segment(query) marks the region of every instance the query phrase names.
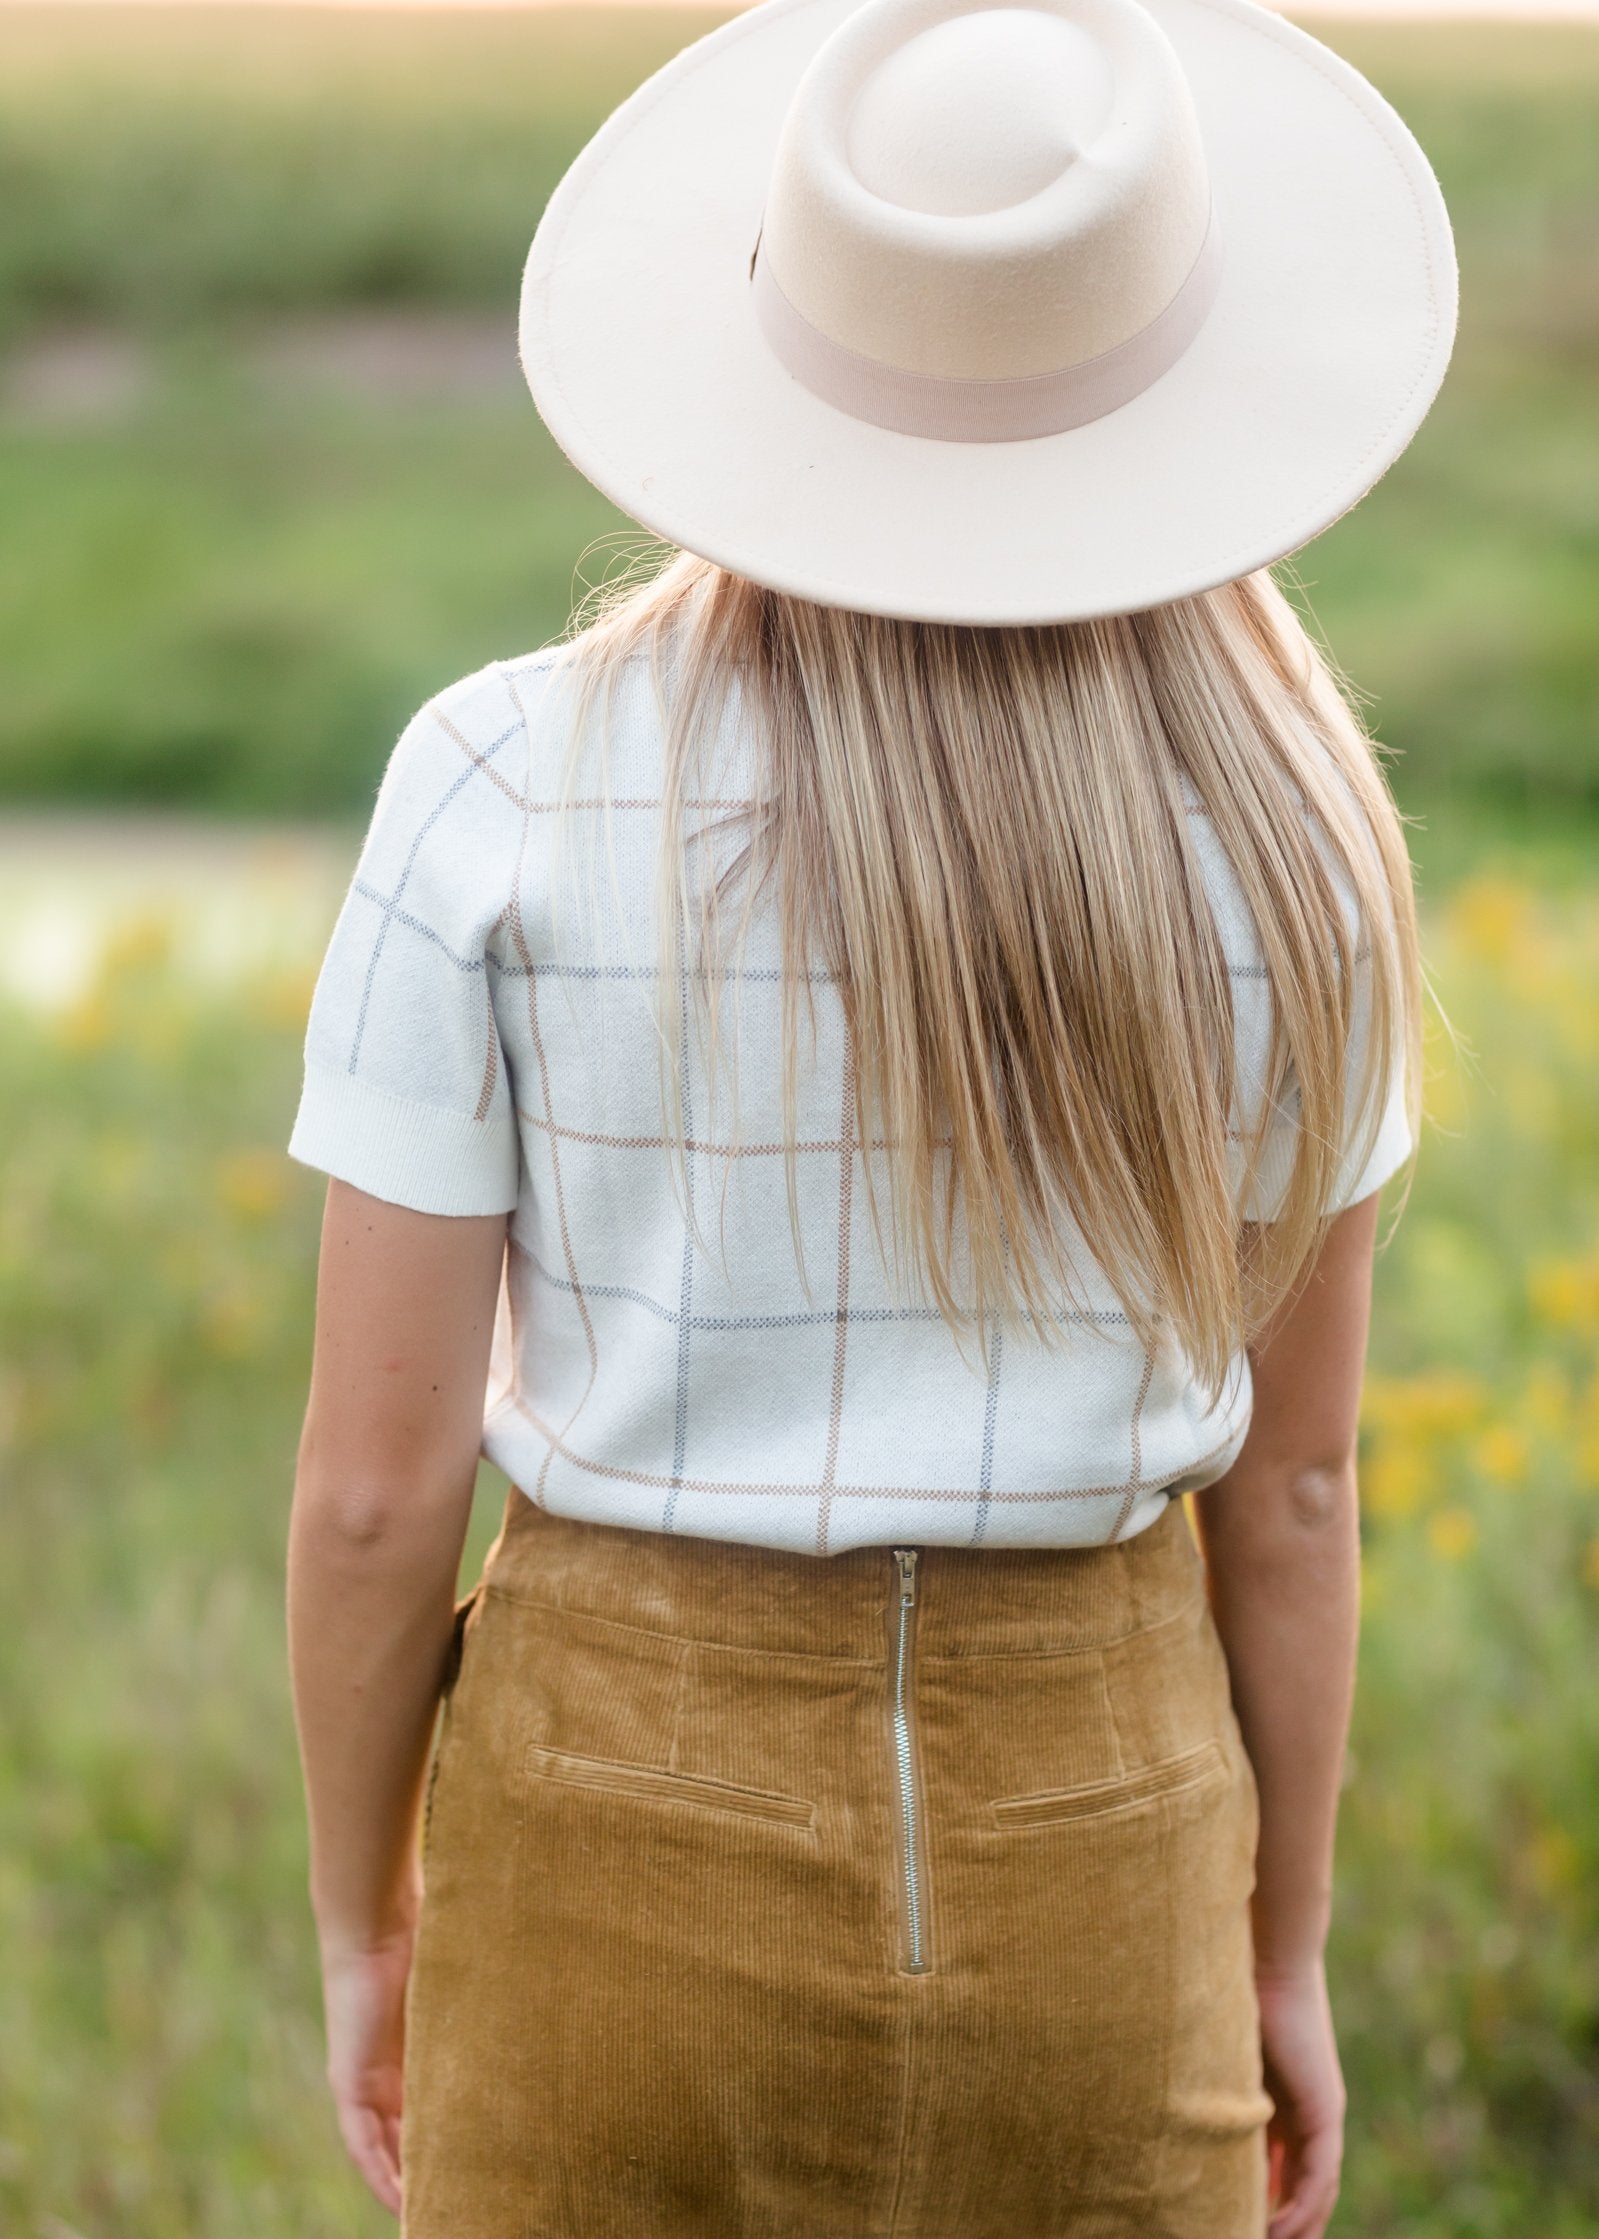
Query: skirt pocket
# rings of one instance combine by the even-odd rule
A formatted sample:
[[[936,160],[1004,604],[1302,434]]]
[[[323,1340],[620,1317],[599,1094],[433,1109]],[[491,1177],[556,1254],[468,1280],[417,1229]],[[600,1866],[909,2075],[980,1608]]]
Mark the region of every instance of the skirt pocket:
[[[1227,1777],[1229,1769],[1225,1754],[1219,1742],[1210,1737],[1200,1744],[1124,1777],[1057,1790],[993,1800],[990,1807],[995,1824],[1003,1829],[1030,1828],[1108,1815],[1133,1809],[1157,1798],[1184,1792]]]
[[[809,1829],[814,1826],[814,1806],[803,1799],[735,1784],[710,1776],[685,1774],[643,1764],[577,1754],[535,1744],[527,1752],[527,1768],[532,1777],[637,1799],[751,1817]]]

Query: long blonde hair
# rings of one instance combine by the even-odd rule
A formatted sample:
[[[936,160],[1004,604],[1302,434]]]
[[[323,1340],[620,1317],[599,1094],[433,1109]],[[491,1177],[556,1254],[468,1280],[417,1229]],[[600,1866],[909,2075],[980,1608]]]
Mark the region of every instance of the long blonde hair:
[[[791,1225],[803,1269],[792,1161],[800,1017],[818,967],[835,977],[847,1025],[858,1141],[889,1153],[886,1209],[864,1161],[873,1222],[891,1268],[919,1280],[958,1339],[1017,1321],[1049,1343],[1078,1280],[1067,1239],[1074,1224],[1146,1345],[1164,1323],[1211,1386],[1310,1266],[1349,1142],[1345,1075],[1353,1057],[1353,1108],[1372,1129],[1399,1063],[1414,1127],[1419,1114],[1421,986],[1410,866],[1399,815],[1352,699],[1268,570],[1148,611],[1049,626],[972,627],[886,618],[808,603],[670,550],[663,566],[600,587],[574,619],[565,653],[576,673],[566,794],[595,708],[602,740],[622,664],[646,653],[663,712],[664,762],[657,902],[662,1110],[681,1157],[685,1020],[674,991],[692,980],[712,1075],[727,1055],[718,1020],[760,897],[775,901],[782,942],[783,1086]],[[1298,1146],[1274,1219],[1241,1228],[1228,1140],[1239,1133],[1231,984],[1190,822],[1193,809],[1208,817],[1252,915],[1270,993],[1271,1049],[1257,1123],[1244,1131],[1245,1188],[1262,1172],[1269,1127],[1292,1105]],[[707,758],[735,680],[761,741],[755,799],[697,831],[736,827],[737,853],[712,872],[684,816],[713,790]],[[1357,1028],[1357,980],[1364,969],[1370,1026]]]

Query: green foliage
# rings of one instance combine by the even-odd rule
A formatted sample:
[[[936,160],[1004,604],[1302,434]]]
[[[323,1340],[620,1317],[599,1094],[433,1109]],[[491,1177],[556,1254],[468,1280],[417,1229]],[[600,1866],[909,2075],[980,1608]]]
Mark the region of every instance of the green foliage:
[[[0,407],[0,664],[0,800],[195,802],[242,813],[364,810],[398,725],[438,685],[494,656],[527,651],[565,626],[580,553],[626,524],[562,459],[539,426],[514,365],[516,292],[525,251],[547,191],[607,107],[714,16],[661,10],[351,11],[0,6],[0,193],[27,221],[0,229],[0,375],[56,335],[111,336],[144,378],[98,417]],[[1599,826],[1599,701],[1591,622],[1599,606],[1599,453],[1590,402],[1599,367],[1599,30],[1587,25],[1318,25],[1389,93],[1436,161],[1455,219],[1463,270],[1462,339],[1442,396],[1411,448],[1368,499],[1298,557],[1314,616],[1372,706],[1407,806],[1434,816],[1442,856],[1457,807],[1553,833]],[[409,311],[502,322],[505,380],[474,387],[310,378],[270,354],[286,322]]]
[[[322,2087],[320,2025],[282,1611],[284,1536],[309,1359],[319,1187],[283,1155],[310,982],[307,970],[258,974],[221,994],[189,979],[162,918],[125,925],[84,994],[50,1017],[0,1009],[0,1103],[8,1155],[0,1195],[0,1444],[7,1552],[0,1587],[0,2230],[99,2239],[323,2239],[392,2229],[345,2170]],[[474,1571],[488,1532],[490,1495],[472,1540]]]
[[[1503,877],[1466,882],[1426,920],[1429,960],[1463,1046],[1433,1034],[1426,1134],[1414,1194],[1380,1268],[1363,1426],[1363,1642],[1329,1954],[1355,2105],[1346,2195],[1336,2231],[1462,2239],[1532,2229],[1579,2233],[1599,2219],[1599,1712],[1583,1677],[1599,1648],[1599,1194],[1591,1119],[1599,1080],[1599,1021],[1591,997],[1599,951],[1599,907],[1590,890],[1555,902]]]
[[[308,10],[195,12],[185,7],[81,7],[66,22],[49,6],[0,5],[7,68],[0,76],[0,196],[29,220],[0,229],[0,342],[63,313],[164,329],[256,311],[356,303],[505,304],[512,301],[527,243],[546,196],[599,117],[714,15],[672,11],[428,12],[359,15]]]
[[[349,401],[277,396],[211,360],[176,379],[134,426],[38,433],[0,445],[7,505],[0,517],[0,658],[12,686],[0,710],[0,798],[184,806],[239,811],[364,814],[399,726],[441,684],[490,658],[538,645],[565,621],[575,560],[597,528],[600,502],[560,459],[527,401],[487,398],[469,409],[395,405],[374,414]]]

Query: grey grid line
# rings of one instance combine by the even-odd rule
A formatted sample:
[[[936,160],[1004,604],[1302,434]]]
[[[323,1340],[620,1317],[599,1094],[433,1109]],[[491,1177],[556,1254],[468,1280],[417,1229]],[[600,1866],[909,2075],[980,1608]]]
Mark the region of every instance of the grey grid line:
[[[681,1485],[686,1455],[689,1364],[692,1333],[691,1317],[695,1242],[695,1215],[689,982],[686,955],[686,934],[680,925],[678,945],[681,1046],[680,1088],[684,1165],[685,1214],[683,1256],[678,1319],[673,1470],[673,1482],[663,1510],[662,1531],[673,1531],[678,1492]]]
[[[981,1544],[986,1532],[992,1483],[1003,1345],[1003,1324],[995,1319],[990,1330],[990,1366],[986,1395],[977,1508],[971,1540],[973,1546]]]
[[[725,1333],[834,1325],[839,1315],[836,1307],[777,1313],[721,1316],[700,1313],[691,1316],[692,1329],[699,1332]],[[943,1319],[935,1306],[849,1306],[846,1321],[857,1325],[931,1323]],[[635,1287],[619,1284],[583,1283],[580,1288],[586,1297],[618,1300],[635,1303],[668,1326],[678,1325],[679,1311]],[[1128,1327],[1128,1318],[1123,1311],[1060,1308],[1050,1318],[1055,1326]],[[571,1296],[579,1287],[570,1279],[559,1276],[524,1244],[516,1246],[537,1277],[548,1287]],[[1037,1317],[1027,1309],[1018,1317],[1029,1324]]]
[[[659,979],[659,967],[649,965],[584,964],[541,959],[531,967],[538,976],[587,982],[647,982]],[[737,979],[752,984],[779,984],[792,976],[779,967],[713,968],[697,966],[688,969],[689,981],[734,983]],[[801,977],[813,986],[837,986],[836,975],[815,968]],[[505,964],[491,955],[490,960],[504,978],[522,977],[524,967]]]
[[[598,1348],[591,1315],[579,1283],[556,1140],[552,1132],[550,1140],[551,1180],[563,1250],[572,1284],[572,1295],[585,1335],[589,1360],[589,1378],[582,1396],[568,1420],[569,1429],[593,1388],[599,1369]],[[538,1013],[537,975],[530,972],[525,981],[529,1034],[539,1074],[546,1114],[553,1125],[549,1072]],[[523,959],[532,963],[521,911],[521,873],[530,826],[524,815],[512,890],[506,909],[514,941]],[[531,775],[532,739],[520,695],[513,682],[507,679],[507,689],[518,714],[527,748],[527,773]],[[542,1459],[535,1494],[536,1501],[542,1503],[555,1448],[552,1442]]]
[[[357,1017],[357,1022],[347,1069],[352,1076],[356,1072],[377,968],[396,906],[411,875],[426,836],[458,794],[516,732],[518,725],[512,725],[480,752],[480,757],[469,760],[423,821],[414,836],[393,895],[382,906],[385,913],[373,941]]]
[[[676,1480],[626,1465],[606,1463],[576,1452],[517,1392],[511,1405],[561,1458],[582,1472],[646,1489],[671,1487],[714,1496],[816,1499],[821,1489],[819,1482],[778,1482],[713,1480],[683,1476]],[[1034,1506],[1125,1497],[1128,1488],[1125,1479],[1108,1484],[1070,1487],[991,1488],[987,1497],[993,1505]],[[842,1482],[833,1487],[834,1500],[921,1501],[943,1505],[968,1504],[974,1499],[970,1488],[905,1485],[873,1485]],[[1178,1476],[1199,1473],[1235,1445],[1231,1436],[1185,1466]],[[1166,1489],[1175,1479],[1164,1478],[1137,1483],[1134,1493]]]
[[[515,980],[528,975],[580,982],[648,983],[659,979],[659,966],[564,962],[552,959],[533,960],[526,964],[507,962],[490,950],[482,957],[461,956],[431,925],[399,907],[396,897],[385,896],[357,875],[351,882],[353,890],[385,912],[387,916],[434,943],[457,969],[472,975],[491,965],[500,979]],[[839,986],[837,975],[815,967],[802,975],[792,975],[779,966],[711,967],[699,965],[683,967],[690,981],[776,985],[792,980],[820,987]],[[1230,978],[1262,981],[1270,977],[1266,965],[1227,963]]]
[[[384,911],[388,920],[401,925],[431,943],[464,975],[487,974],[488,956],[468,957],[457,952],[435,928],[381,893],[357,875],[351,882],[352,890]],[[506,972],[502,966],[501,976],[523,976]]]

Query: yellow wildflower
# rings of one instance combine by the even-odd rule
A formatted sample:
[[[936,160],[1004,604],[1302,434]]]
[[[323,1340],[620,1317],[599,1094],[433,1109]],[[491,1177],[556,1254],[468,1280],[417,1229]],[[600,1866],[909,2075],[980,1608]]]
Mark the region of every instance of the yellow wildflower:
[[[1435,1489],[1436,1469],[1431,1456],[1422,1449],[1403,1441],[1384,1442],[1368,1460],[1360,1473],[1365,1504],[1374,1515],[1395,1518],[1410,1515]]]
[[[113,927],[102,950],[101,971],[106,976],[165,965],[171,958],[174,942],[174,929],[169,916],[154,910],[144,910],[132,914]]]
[[[1578,1877],[1581,1861],[1577,1844],[1567,1829],[1557,1822],[1549,1822],[1539,1829],[1530,1846],[1530,1860],[1538,1885],[1547,1893],[1570,1888]]]
[[[91,988],[62,1011],[55,1022],[55,1037],[67,1048],[79,1053],[103,1048],[112,1036],[112,1016],[110,1008],[99,988]]]
[[[238,1359],[247,1356],[252,1349],[260,1328],[261,1314],[255,1294],[241,1289],[233,1289],[219,1294],[206,1302],[201,1321],[202,1341],[210,1351],[224,1358]]]
[[[1457,1435],[1474,1426],[1487,1413],[1487,1389],[1473,1377],[1451,1371],[1437,1371],[1406,1379],[1369,1378],[1364,1393],[1364,1415],[1371,1428],[1430,1441]]]
[[[1478,1534],[1476,1519],[1469,1511],[1455,1507],[1436,1510],[1427,1522],[1428,1539],[1433,1552],[1443,1560],[1456,1561],[1469,1554],[1476,1545]]]
[[[1531,897],[1526,889],[1505,879],[1485,876],[1465,882],[1456,892],[1448,909],[1448,930],[1468,954],[1493,964],[1505,963],[1528,929],[1531,918]]]
[[[216,1195],[226,1209],[245,1221],[262,1221],[271,1218],[281,1207],[287,1194],[283,1154],[253,1147],[234,1151],[219,1161],[216,1170]]]
[[[1482,1473],[1497,1484],[1517,1485],[1525,1481],[1528,1471],[1527,1443],[1523,1434],[1512,1425],[1500,1422],[1489,1426],[1475,1442],[1474,1459]]]
[[[1546,1438],[1557,1438],[1565,1435],[1569,1427],[1572,1397],[1568,1379],[1562,1370],[1550,1364],[1538,1364],[1528,1374],[1524,1391],[1525,1416],[1532,1429]]]
[[[1529,1271],[1528,1290],[1533,1309],[1545,1320],[1559,1327],[1599,1324],[1599,1256],[1582,1259],[1562,1259],[1539,1262]]]
[[[312,969],[285,970],[269,973],[258,982],[252,993],[251,1007],[261,1022],[271,1028],[287,1032],[303,1032],[306,1023],[316,982],[316,972]]]

